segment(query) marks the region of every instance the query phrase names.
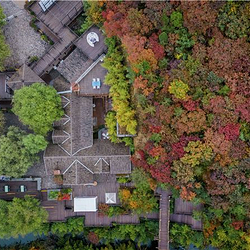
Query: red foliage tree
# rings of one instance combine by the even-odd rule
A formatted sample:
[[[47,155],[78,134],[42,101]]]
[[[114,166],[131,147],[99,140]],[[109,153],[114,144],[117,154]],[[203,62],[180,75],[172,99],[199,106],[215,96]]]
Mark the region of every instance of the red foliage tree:
[[[213,44],[209,47],[207,49],[207,58],[209,70],[214,72],[214,73],[220,77],[224,77],[226,73],[227,74],[229,75],[237,70],[234,67],[234,62],[239,59],[250,53],[250,44],[246,42],[245,38],[234,40],[229,39],[224,37],[218,30],[219,29],[214,29],[213,32],[213,37],[215,38]]]
[[[87,237],[89,241],[93,244],[97,245],[99,243],[99,239],[98,235],[94,232],[89,232],[88,236]]]
[[[132,69],[137,73],[139,73],[138,67],[135,67],[139,64],[144,61],[148,62],[150,66],[150,70],[153,71],[157,69],[157,60],[152,49],[146,48],[148,49],[145,48],[147,40],[146,37],[140,36],[134,36],[125,35],[122,39],[123,46],[124,46],[128,54],[127,58],[131,65],[132,65]]]
[[[222,134],[224,134],[226,140],[230,140],[234,141],[239,138],[240,130],[240,124],[227,124],[226,126],[222,127],[220,127],[218,132]]]
[[[165,55],[165,51],[163,46],[159,44],[158,37],[159,36],[155,33],[153,33],[149,38],[149,48],[152,49],[157,60],[159,60],[163,59]]]
[[[232,226],[233,226],[235,230],[239,230],[244,227],[244,222],[242,221],[234,221],[233,223],[232,221]]]
[[[156,179],[158,181],[164,183],[170,183],[171,181],[171,170],[170,166],[166,163],[165,164],[161,163],[156,163],[154,166],[150,166],[149,172],[151,173],[152,177]]]
[[[206,30],[211,27],[215,26],[216,16],[217,18],[217,12],[209,2],[210,1],[200,1],[196,2],[188,1],[180,1],[180,6],[183,11],[184,17],[184,26],[188,28],[191,33],[193,33],[198,32],[198,33],[202,32],[205,34]]]
[[[199,132],[205,129],[206,129],[207,125],[206,124],[206,116],[204,111],[200,109],[195,110],[197,111],[185,112],[183,112],[181,116],[174,119],[173,122],[174,123],[173,125],[177,132],[177,133],[179,136],[185,134],[183,133],[191,134],[189,133]]]
[[[238,73],[234,73],[229,76],[225,76],[226,82],[226,83],[230,88],[232,92],[234,95],[237,94],[242,95],[247,98],[250,97],[250,84],[249,86],[250,79],[250,75],[249,77],[248,73],[244,73],[236,72]]]
[[[247,156],[247,144],[241,140],[240,139],[236,139],[238,140],[234,141],[231,147],[229,155],[233,158],[238,160],[243,159]]]
[[[172,144],[172,149],[170,153],[169,154],[170,159],[172,160],[176,160],[182,158],[185,154],[186,153],[184,149],[188,144],[191,141],[195,141],[200,140],[199,137],[195,136],[181,136],[179,142]]]
[[[190,99],[186,101],[182,101],[182,104],[185,109],[189,111],[194,111],[198,108],[199,104],[197,101],[192,101],[194,100]]]
[[[225,138],[224,134],[222,134],[212,130],[210,127],[205,133],[204,139],[207,144],[212,148],[215,153],[222,155],[228,155],[232,145],[232,142],[230,141],[226,141]]]
[[[236,106],[235,111],[236,114],[240,116],[241,119],[247,122],[250,122],[250,98],[244,98],[243,96],[237,95],[236,95],[233,100]]]
[[[162,155],[165,151],[165,149],[160,146],[156,146],[154,147],[149,151],[149,155],[152,157],[156,157],[157,158]]]

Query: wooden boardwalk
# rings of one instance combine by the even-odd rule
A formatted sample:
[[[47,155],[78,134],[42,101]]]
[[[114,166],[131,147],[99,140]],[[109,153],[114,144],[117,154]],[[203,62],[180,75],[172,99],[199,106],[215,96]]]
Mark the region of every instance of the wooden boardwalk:
[[[169,230],[170,210],[170,197],[171,193],[168,191],[163,190],[159,189],[158,192],[159,194],[160,192],[160,211],[159,228],[159,232],[158,249],[161,250],[169,250]]]
[[[59,35],[60,39],[57,43],[50,47],[50,49],[35,63],[33,67],[33,71],[37,73],[40,76],[44,75],[44,74],[49,72],[52,68],[58,64],[70,50],[72,48],[73,44],[72,42],[76,39],[76,35],[73,34],[69,29],[65,28],[64,27]]]
[[[173,222],[179,223],[183,223],[189,225],[194,230],[202,230],[202,221],[195,220],[192,216],[192,215],[175,214],[171,214],[170,216],[170,220]]]
[[[32,70],[41,76],[48,72],[62,60],[65,56],[70,51],[73,46],[73,42],[79,37],[71,31],[67,26],[82,10],[83,5],[81,1],[57,1],[50,7],[49,11],[43,12],[37,1],[31,5],[30,10],[34,12],[38,20],[38,26],[54,43],[44,55],[34,64]]]

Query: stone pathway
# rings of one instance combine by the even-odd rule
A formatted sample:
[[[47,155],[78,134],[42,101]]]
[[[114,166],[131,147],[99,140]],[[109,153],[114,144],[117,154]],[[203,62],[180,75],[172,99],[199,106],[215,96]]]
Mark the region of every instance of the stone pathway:
[[[23,63],[27,61],[29,57],[36,56],[41,57],[46,50],[50,46],[45,41],[41,40],[40,34],[33,29],[29,24],[32,18],[29,14],[23,7],[23,3],[21,0],[20,2],[15,0],[16,1],[2,1],[0,3],[4,10],[6,17],[13,15],[19,15],[15,18],[10,19],[3,29],[4,34],[6,38],[6,42],[10,45],[12,55],[6,60],[6,69],[12,69],[19,68]]]

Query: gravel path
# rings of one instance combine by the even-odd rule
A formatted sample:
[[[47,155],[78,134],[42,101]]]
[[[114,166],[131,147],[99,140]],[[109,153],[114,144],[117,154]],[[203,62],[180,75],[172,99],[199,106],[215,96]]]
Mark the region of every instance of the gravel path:
[[[6,38],[6,42],[9,44],[11,51],[12,55],[6,60],[6,69],[12,69],[20,67],[30,56],[36,56],[40,57],[45,51],[49,46],[45,41],[41,40],[40,34],[33,29],[29,24],[30,20],[32,19],[28,12],[24,9],[23,9],[14,2],[12,1],[1,1],[1,6],[3,7],[5,15],[8,17],[17,14],[18,16],[12,19],[5,25],[3,30]]]

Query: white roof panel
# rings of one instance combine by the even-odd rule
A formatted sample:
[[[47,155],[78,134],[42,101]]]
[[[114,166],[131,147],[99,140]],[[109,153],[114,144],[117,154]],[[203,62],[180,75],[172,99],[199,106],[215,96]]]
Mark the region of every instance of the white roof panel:
[[[116,193],[105,193],[105,200],[107,204],[115,204],[116,202]]]
[[[97,210],[97,197],[79,197],[74,198],[74,212],[96,212]]]
[[[40,6],[44,12],[57,0],[40,0],[39,3]]]

